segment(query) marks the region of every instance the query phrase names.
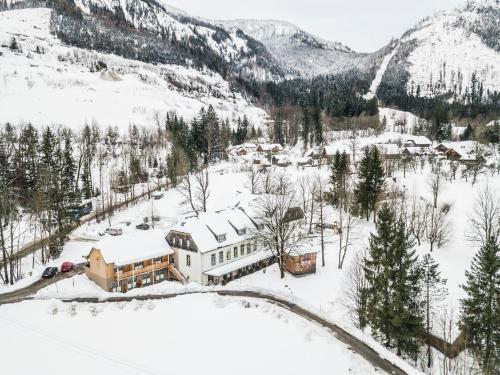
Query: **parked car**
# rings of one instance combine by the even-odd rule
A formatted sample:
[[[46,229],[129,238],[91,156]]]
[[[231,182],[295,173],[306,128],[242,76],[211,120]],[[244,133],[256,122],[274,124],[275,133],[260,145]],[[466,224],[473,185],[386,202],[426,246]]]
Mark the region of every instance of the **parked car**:
[[[58,268],[56,267],[47,267],[42,274],[42,278],[44,278],[46,279],[54,277],[57,273],[58,272]]]
[[[73,263],[69,262],[64,262],[61,266],[61,272],[65,273],[68,272],[72,271],[74,267]]]
[[[120,228],[107,228],[105,231],[105,233],[110,235],[113,236],[119,236],[123,234],[123,230]]]
[[[153,198],[156,200],[159,200],[163,198],[164,197],[164,193],[160,192],[157,192],[153,194]]]
[[[137,224],[136,229],[143,230],[149,230],[150,228],[151,227],[147,224],[143,223],[138,225]]]

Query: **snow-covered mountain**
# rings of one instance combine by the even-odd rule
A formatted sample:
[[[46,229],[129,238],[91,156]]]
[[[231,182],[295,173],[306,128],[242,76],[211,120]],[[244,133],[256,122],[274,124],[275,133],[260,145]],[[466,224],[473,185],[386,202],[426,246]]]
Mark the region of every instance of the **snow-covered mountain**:
[[[452,11],[438,13],[422,21],[403,35],[396,45],[397,50],[391,52],[393,56],[390,61],[385,72],[382,83],[388,86],[404,86],[408,92],[428,97],[446,94],[451,99],[472,100],[471,96],[486,96],[487,92],[500,91],[500,0],[475,0],[467,3],[462,7]]]
[[[32,8],[0,12],[0,123],[9,122],[15,124],[30,122],[38,126],[61,124],[76,128],[95,121],[102,126],[116,126],[124,130],[131,124],[150,126],[161,124],[166,115],[173,112],[188,119],[196,116],[200,109],[212,104],[222,118],[235,119],[246,114],[255,125],[259,125],[266,115],[264,111],[254,106],[217,73],[205,68],[198,69],[172,64],[153,64],[69,45],[63,42],[52,33],[53,13],[49,8]]]
[[[272,20],[236,20],[232,21],[218,21],[218,24],[229,30],[240,30],[264,44],[272,55],[279,61],[281,66],[288,75],[299,75],[303,77],[310,77],[320,75],[341,73],[356,68],[364,72],[373,71],[381,62],[382,53],[369,54],[355,52],[348,47],[338,42],[327,41],[313,35],[288,22]]]

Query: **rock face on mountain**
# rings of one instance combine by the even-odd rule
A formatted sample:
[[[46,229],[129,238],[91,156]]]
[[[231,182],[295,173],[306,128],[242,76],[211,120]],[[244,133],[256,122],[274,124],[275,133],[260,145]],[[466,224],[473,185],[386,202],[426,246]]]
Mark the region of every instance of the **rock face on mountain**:
[[[234,21],[218,21],[218,24],[229,30],[241,30],[246,34],[263,43],[268,50],[279,62],[283,70],[290,76],[299,76],[308,78],[319,75],[343,73],[352,69],[357,69],[363,72],[372,72],[380,65],[385,50],[374,53],[357,53],[341,43],[327,41],[310,34],[294,25],[287,22],[271,20],[236,20]]]

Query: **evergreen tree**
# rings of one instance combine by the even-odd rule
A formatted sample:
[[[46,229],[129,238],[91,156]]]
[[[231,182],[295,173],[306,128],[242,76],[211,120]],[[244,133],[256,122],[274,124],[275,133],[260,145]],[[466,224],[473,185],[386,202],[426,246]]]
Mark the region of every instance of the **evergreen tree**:
[[[376,227],[377,233],[370,235],[369,255],[365,261],[364,271],[368,286],[365,293],[367,300],[367,320],[375,332],[382,334],[385,346],[397,348],[398,355],[406,354],[415,359],[418,352],[418,337],[422,329],[422,320],[418,297],[421,273],[410,236],[404,222],[398,219],[394,210],[384,204],[377,216]]]
[[[283,128],[283,120],[282,116],[280,112],[278,112],[275,116],[274,121],[274,125],[273,130],[274,136],[273,141],[282,145],[284,145],[285,144]]]
[[[323,142],[323,127],[321,117],[321,110],[318,104],[314,108],[313,114],[314,134],[316,145],[321,145]]]
[[[309,110],[307,107],[303,107],[302,120],[302,137],[304,144],[304,149],[307,149],[310,133],[310,119]]]
[[[39,145],[38,132],[31,124],[29,124],[22,128],[19,138],[18,154],[17,161],[17,184],[20,194],[25,201],[30,200],[33,195],[36,184]]]
[[[381,157],[378,148],[374,147],[370,150],[367,148],[362,159],[358,175],[358,182],[355,187],[355,199],[362,213],[366,214],[367,222],[369,219],[370,213],[375,210],[375,208],[379,193],[382,191],[384,184],[384,174]]]
[[[447,293],[445,283],[446,285],[446,280],[441,277],[441,274],[438,268],[438,264],[433,260],[430,254],[426,254],[421,263],[422,278],[421,293],[422,306],[423,306],[425,318],[425,331],[427,335],[431,334],[433,318],[433,313],[437,304],[444,299]],[[432,351],[429,343],[427,346],[427,367],[431,369],[432,363]]]
[[[331,203],[340,209],[345,208],[344,204],[347,187],[347,182],[349,170],[349,158],[344,151],[341,155],[339,151],[337,151],[334,157],[333,162],[331,166],[330,181],[332,187],[331,196]]]
[[[466,272],[467,281],[463,288],[468,296],[461,301],[461,322],[465,330],[467,345],[477,358],[485,374],[489,375],[498,374],[500,366],[500,245],[497,238],[490,237],[472,261],[471,270]]]

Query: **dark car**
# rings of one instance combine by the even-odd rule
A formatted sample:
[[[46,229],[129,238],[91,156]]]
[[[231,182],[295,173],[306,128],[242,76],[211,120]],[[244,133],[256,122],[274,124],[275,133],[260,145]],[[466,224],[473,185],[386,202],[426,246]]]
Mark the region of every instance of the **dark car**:
[[[58,272],[58,268],[56,267],[47,267],[42,274],[42,278],[50,278],[54,277],[57,273]]]
[[[143,223],[144,224],[140,224],[136,226],[136,229],[143,230],[149,230],[150,228],[151,227],[147,224]]]
[[[73,263],[69,262],[64,262],[61,267],[61,272],[64,273],[72,271],[74,267]]]

